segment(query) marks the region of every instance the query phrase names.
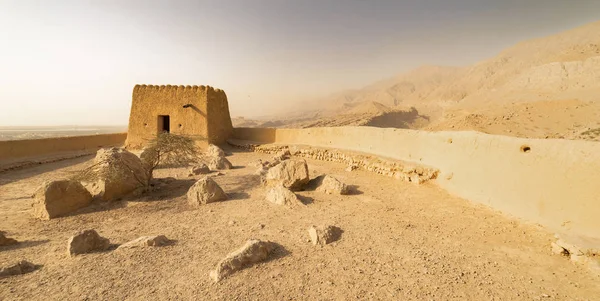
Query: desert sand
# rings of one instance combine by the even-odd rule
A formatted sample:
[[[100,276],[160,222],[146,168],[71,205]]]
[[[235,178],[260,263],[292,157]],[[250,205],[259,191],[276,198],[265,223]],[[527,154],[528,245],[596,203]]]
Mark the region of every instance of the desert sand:
[[[600,294],[597,278],[587,269],[551,252],[550,244],[554,239],[553,234],[538,226],[508,217],[490,209],[450,195],[433,184],[416,185],[358,170],[350,172],[340,163],[308,160],[311,177],[327,173],[354,187],[356,192],[349,196],[331,195],[309,190],[297,193],[306,206],[293,209],[272,204],[264,200],[265,190],[250,164],[260,159],[269,160],[269,155],[232,150],[234,155],[228,157],[236,168],[214,178],[230,196],[229,200],[194,208],[185,201],[185,193],[198,177],[189,177],[185,168],[160,169],[154,173],[157,178],[176,177],[167,186],[144,196],[111,203],[98,203],[71,216],[44,221],[35,220],[31,215],[31,193],[44,181],[68,176],[90,163],[91,157],[78,158],[4,173],[0,184],[0,227],[22,244],[0,248],[0,264],[25,259],[43,266],[32,273],[0,280],[0,295],[6,300],[100,299],[104,300],[175,299],[246,300],[254,299],[293,300],[401,299],[406,300],[534,300],[550,298],[558,300],[592,300]],[[216,284],[208,275],[222,257],[252,238],[274,241],[280,245],[271,259],[238,272]],[[95,229],[114,244],[108,251],[70,258],[67,253],[67,238],[82,229]],[[344,230],[339,240],[322,248],[309,243],[308,227],[327,223],[335,224]],[[141,236],[161,234],[175,241],[174,245],[158,248],[115,250],[116,246]]]

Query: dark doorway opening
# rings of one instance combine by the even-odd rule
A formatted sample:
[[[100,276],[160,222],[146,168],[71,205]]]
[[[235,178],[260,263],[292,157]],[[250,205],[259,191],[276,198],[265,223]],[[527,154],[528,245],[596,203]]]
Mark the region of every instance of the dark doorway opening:
[[[161,132],[165,132],[169,133],[170,131],[170,116],[168,115],[159,115],[158,118],[158,129],[159,133]]]

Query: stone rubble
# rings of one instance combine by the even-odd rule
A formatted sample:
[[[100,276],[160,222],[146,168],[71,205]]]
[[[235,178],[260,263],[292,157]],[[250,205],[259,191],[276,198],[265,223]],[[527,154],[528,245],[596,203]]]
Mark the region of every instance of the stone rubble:
[[[239,270],[243,269],[249,266],[266,260],[276,247],[274,243],[267,241],[261,241],[256,239],[252,239],[239,249],[227,255],[224,259],[219,262],[214,270],[210,272],[210,278],[217,282]]]
[[[109,239],[101,237],[95,230],[91,229],[82,231],[69,238],[67,245],[69,255],[72,256],[94,252],[102,251],[106,250],[110,247],[110,243]]]

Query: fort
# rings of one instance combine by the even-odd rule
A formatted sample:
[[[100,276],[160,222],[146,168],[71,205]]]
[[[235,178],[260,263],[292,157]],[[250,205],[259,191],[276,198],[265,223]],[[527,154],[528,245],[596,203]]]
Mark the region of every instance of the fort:
[[[224,143],[231,133],[232,127],[226,93],[224,91],[208,86],[136,85],[133,90],[131,109],[127,139],[125,144],[127,148],[141,148],[147,140],[152,139],[158,133],[164,131],[189,136],[196,140],[198,144],[206,146],[208,142],[218,144]]]

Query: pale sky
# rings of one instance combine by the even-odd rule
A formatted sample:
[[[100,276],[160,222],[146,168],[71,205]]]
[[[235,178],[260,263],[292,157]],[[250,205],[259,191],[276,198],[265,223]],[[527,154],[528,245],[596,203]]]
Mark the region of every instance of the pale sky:
[[[0,0],[0,126],[41,125],[125,125],[128,120],[132,91],[135,84],[156,84],[209,85],[226,90],[232,116],[249,117],[279,113],[292,103],[319,97],[348,88],[358,88],[424,64],[467,65],[493,56],[503,49],[520,41],[556,33],[600,19],[600,1],[596,0],[369,0],[208,0],[200,1],[56,0],[50,1]]]

